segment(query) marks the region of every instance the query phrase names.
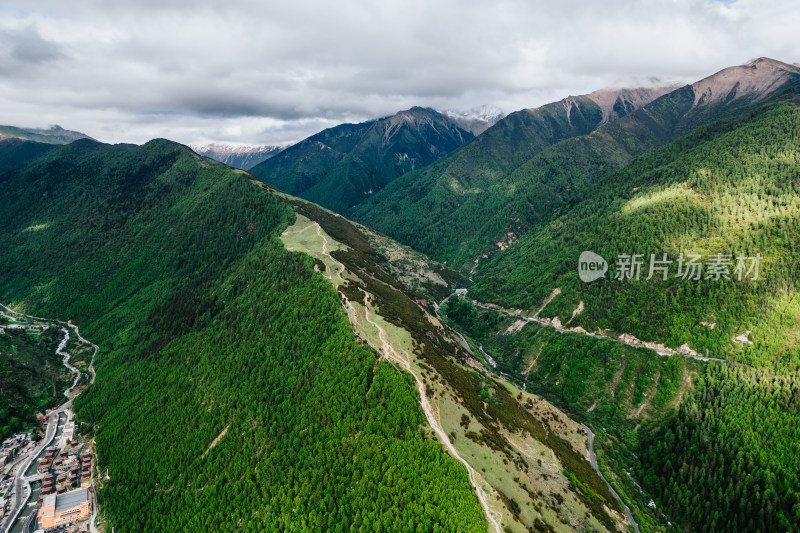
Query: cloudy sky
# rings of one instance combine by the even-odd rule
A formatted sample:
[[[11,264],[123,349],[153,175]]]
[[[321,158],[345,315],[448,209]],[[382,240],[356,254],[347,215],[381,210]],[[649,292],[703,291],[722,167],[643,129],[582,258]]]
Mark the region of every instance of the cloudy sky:
[[[468,111],[488,104],[507,112],[606,87],[648,83],[653,78],[669,81],[692,81],[722,69],[763,55],[788,62],[800,61],[800,41],[797,37],[800,5],[796,0],[754,1],[679,0],[533,1],[414,0],[330,1],[198,0],[68,1],[4,0],[0,6],[0,124],[37,127],[55,124],[81,131],[106,142],[141,142],[160,136],[187,143],[222,142],[273,145],[298,140],[332,125],[382,116],[416,105]]]

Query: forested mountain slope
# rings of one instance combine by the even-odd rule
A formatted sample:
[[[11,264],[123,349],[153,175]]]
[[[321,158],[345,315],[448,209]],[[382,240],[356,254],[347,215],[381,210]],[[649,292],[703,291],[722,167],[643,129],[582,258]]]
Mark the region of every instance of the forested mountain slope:
[[[22,169],[0,174],[1,297],[15,307],[80,323],[82,333],[102,347],[97,362],[97,381],[75,403],[84,430],[96,431],[100,466],[111,473],[99,495],[102,512],[119,531],[285,530],[402,530],[412,526],[434,531],[486,531],[486,521],[462,466],[419,430],[424,419],[410,381],[356,340],[336,292],[315,270],[308,255],[287,252],[276,237],[295,218],[290,207],[237,171],[199,157],[183,147],[160,139],[140,147],[80,141],[58,149]]]
[[[541,110],[553,109],[562,125],[585,124],[584,130],[573,128],[544,138],[548,143],[533,143],[529,137],[538,130],[526,124],[514,124],[523,115],[513,114],[444,160],[420,171],[404,176],[351,212],[351,216],[459,270],[470,271],[486,257],[500,253],[535,225],[547,220],[555,210],[583,197],[593,184],[605,175],[622,167],[646,151],[669,142],[703,124],[745,111],[754,105],[785,92],[797,91],[800,80],[800,68],[767,59],[760,59],[743,66],[726,69],[695,84],[677,89],[616,120],[602,124],[598,121],[599,107],[587,105],[582,116],[594,109],[594,121],[580,122],[573,119],[568,123],[562,107],[552,103]],[[551,118],[545,121],[548,126],[555,121]]]
[[[101,349],[95,364],[98,379],[74,402],[82,431],[95,434],[100,468],[109,472],[98,497],[106,520],[119,530],[384,531],[571,531],[577,528],[613,532],[624,520],[620,508],[588,461],[585,436],[579,425],[541,400],[491,378],[439,322],[424,294],[406,289],[389,273],[409,259],[383,257],[359,227],[310,203],[275,192],[244,173],[200,157],[185,147],[161,139],[139,146],[110,146],[84,140],[56,149],[24,167],[0,174],[1,298],[15,308],[73,321]],[[431,268],[431,278],[449,277],[441,268]]]
[[[47,153],[56,147],[54,144],[23,140],[16,138],[0,139],[0,172],[18,167],[38,157]]]
[[[800,98],[787,94],[744,114],[705,126],[663,147],[654,149],[589,188],[585,199],[563,208],[552,220],[535,227],[505,251],[488,259],[477,272],[467,300],[450,300],[442,311],[452,323],[488,352],[501,370],[604,431],[599,440],[608,463],[633,474],[674,527],[653,526],[655,530],[791,532],[800,528],[800,435],[797,416],[800,411],[800,354],[798,350],[800,266],[797,257],[800,192]],[[596,252],[608,262],[606,275],[588,283],[579,279],[579,258],[584,251]],[[622,475],[617,488],[636,499],[641,490]],[[498,302],[510,315],[468,302]],[[637,517],[657,511],[639,506]],[[750,269],[759,255],[758,272]],[[533,324],[522,317],[537,317]]]
[[[305,198],[332,209],[342,211],[362,201],[405,173],[432,163],[451,152],[463,143],[473,138],[473,134],[461,128],[451,119],[431,109],[415,107],[388,117],[359,124],[345,124],[325,130],[292,146],[249,170],[257,177],[291,194]]]
[[[526,234],[505,252],[488,259],[476,275],[469,294],[481,301],[495,301],[574,332],[561,334],[530,326],[513,331],[468,309],[456,309],[453,318],[483,338],[485,347],[532,388],[604,422],[616,421],[628,445],[638,448],[636,462],[628,463],[671,520],[692,531],[796,531],[800,524],[800,435],[797,422],[800,405],[798,333],[800,329],[798,240],[800,199],[800,98],[789,93],[750,112],[703,127],[663,147],[652,150],[590,188],[584,200],[564,208],[557,216]],[[696,365],[688,375],[681,366],[640,364],[610,339],[632,342],[637,337],[659,350],[678,350],[672,359],[697,356],[724,359]],[[608,272],[596,281],[583,282],[578,275],[579,258],[583,251],[593,251],[608,262]],[[630,431],[631,408],[637,405],[657,418]],[[678,410],[666,409],[662,387],[681,391]],[[635,376],[632,404],[619,387]],[[659,386],[646,385],[639,391],[641,378],[655,379]],[[586,337],[587,330],[608,339]]]
[[[795,260],[800,180],[797,163],[800,132],[800,108],[797,97],[770,104],[744,116],[715,123],[643,156],[621,170],[606,177],[588,193],[585,200],[570,207],[552,221],[527,234],[505,252],[489,259],[476,277],[473,291],[481,298],[525,309],[536,309],[556,286],[562,291],[542,315],[568,321],[581,300],[585,308],[571,323],[591,331],[602,329],[629,333],[643,340],[655,340],[676,348],[687,342],[699,353],[796,370],[800,362],[794,355],[793,296],[800,274],[800,264]],[[609,270],[605,277],[590,284],[580,281],[577,270],[579,255],[588,249],[608,259]],[[641,254],[642,267],[640,279],[615,279],[619,255]],[[681,253],[688,264],[689,254],[701,254],[699,280],[678,278],[678,259]],[[746,274],[753,261],[745,261],[742,275],[737,274],[738,256],[753,257],[761,255],[757,280]],[[710,255],[724,254],[725,274],[716,275],[707,269]],[[672,270],[664,281],[664,270],[656,270],[648,282],[651,254],[661,261],[665,252],[672,263],[654,264]],[[733,339],[751,329],[750,343]],[[712,329],[700,323],[716,324]]]
[[[486,509],[490,531],[530,531],[618,530],[625,521],[621,508],[587,460],[586,437],[581,426],[548,403],[491,374],[476,359],[476,353],[461,343],[463,339],[441,324],[434,304],[396,280],[407,279],[406,270],[428,278],[431,274],[430,265],[404,255],[396,256],[396,247],[384,247],[389,257],[377,255],[373,233],[313,204],[294,198],[286,197],[298,214],[297,221],[281,237],[288,249],[305,251],[316,259],[316,268],[337,288],[355,332],[386,359],[414,377],[429,423],[441,442],[470,469],[470,478]]]

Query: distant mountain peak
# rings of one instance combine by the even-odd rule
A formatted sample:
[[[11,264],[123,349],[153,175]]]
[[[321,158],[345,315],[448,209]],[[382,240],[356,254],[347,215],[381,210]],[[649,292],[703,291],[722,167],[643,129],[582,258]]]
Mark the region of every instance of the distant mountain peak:
[[[402,121],[408,123],[419,122],[430,123],[434,121],[447,121],[446,117],[433,109],[423,107],[415,106],[407,110],[400,111],[393,115],[378,120],[387,120],[391,124],[395,124]]]
[[[273,156],[285,148],[287,146],[263,145],[237,145],[221,143],[211,143],[203,145],[191,145],[190,148],[198,154],[210,158],[228,165],[232,167],[247,170]]]
[[[761,57],[742,65],[726,68],[691,85],[695,96],[695,105],[705,105],[745,97],[751,98],[755,101],[760,101],[782,87],[787,81],[800,78],[800,69],[796,66],[765,57]]]
[[[474,135],[478,135],[502,119],[506,116],[501,109],[494,106],[485,105],[467,111],[451,109],[443,110],[442,113],[458,124],[462,128],[473,133]]]
[[[344,124],[324,130],[288,148],[276,157],[254,167],[251,171],[257,177],[287,192],[317,203],[329,209],[345,210],[382,188],[399,176],[436,161],[473,138],[473,134],[448,116],[430,108],[416,106],[389,116],[356,124]]]
[[[67,144],[79,139],[87,139],[96,140],[89,136],[80,132],[67,130],[58,125],[52,125],[48,128],[25,128],[13,126],[0,126],[0,139],[15,138],[49,144]]]
[[[793,64],[789,64],[781,61],[766,57],[760,57],[750,61],[742,66],[749,67],[770,67],[780,69],[786,69],[794,71],[798,71],[797,70],[798,63]],[[736,68],[735,66],[730,68]]]

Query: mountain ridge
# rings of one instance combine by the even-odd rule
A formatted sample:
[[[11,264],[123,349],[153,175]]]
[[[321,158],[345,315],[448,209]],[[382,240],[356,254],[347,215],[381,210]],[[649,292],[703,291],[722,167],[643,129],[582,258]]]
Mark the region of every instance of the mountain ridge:
[[[25,128],[13,126],[0,125],[0,140],[14,138],[48,144],[67,144],[79,139],[93,139],[89,136],[80,132],[67,130],[58,125],[54,125],[49,128]]]
[[[255,533],[282,521],[290,529],[331,528],[361,520],[385,530],[401,530],[408,524],[436,522],[448,530],[486,531],[485,521],[464,469],[424,433],[424,418],[411,385],[371,349],[356,341],[337,293],[317,271],[310,256],[285,250],[278,237],[296,216],[279,196],[264,191],[250,175],[197,155],[181,145],[158,138],[143,145],[108,145],[84,139],[61,147],[19,169],[0,174],[4,276],[0,293],[15,306],[74,321],[100,346],[96,381],[74,403],[81,434],[95,433],[98,467],[113,472],[98,495],[105,522],[125,530],[224,530],[232,527]],[[384,476],[396,475],[395,489],[385,492]],[[381,499],[373,497],[377,486],[384,487]],[[457,516],[445,511],[455,505],[461,510]],[[130,440],[132,429],[142,438]],[[192,505],[178,495],[192,496]],[[292,511],[300,504],[307,512]]]
[[[574,97],[536,109],[541,116],[560,116],[560,130],[543,129],[550,137],[535,137],[537,144],[524,143],[519,139],[535,130],[520,120],[531,112],[513,113],[477,138],[442,160],[418,172],[405,175],[347,213],[352,217],[463,272],[471,270],[485,256],[506,248],[538,222],[549,217],[553,210],[580,197],[587,187],[608,172],[618,169],[646,151],[669,142],[701,125],[742,112],[770,98],[779,98],[782,91],[794,92],[800,88],[800,75],[795,67],[766,59],[747,67],[735,67],[711,75],[693,85],[682,86],[615,120],[603,122],[600,107],[587,97]],[[739,73],[753,79],[772,80],[766,84],[768,92],[762,99],[748,87],[737,93],[735,80],[731,83],[731,73]],[[709,89],[714,96],[703,99],[698,94]],[[573,103],[583,103],[584,112],[580,113]],[[516,139],[506,140],[513,133]]]
[[[249,170],[252,174],[284,191],[336,210],[343,210],[373,194],[392,181],[407,172],[437,160],[473,137],[472,133],[461,128],[446,116],[430,108],[414,107],[390,116],[357,124],[344,124],[324,130],[290,147]]]

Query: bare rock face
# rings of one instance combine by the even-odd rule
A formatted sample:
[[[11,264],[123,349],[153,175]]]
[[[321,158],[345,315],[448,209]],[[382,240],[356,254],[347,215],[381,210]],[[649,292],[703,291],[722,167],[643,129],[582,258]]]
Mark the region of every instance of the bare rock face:
[[[677,84],[666,84],[662,86],[633,88],[606,89],[602,89],[586,95],[594,102],[601,107],[603,114],[603,118],[602,122],[606,122],[619,118],[644,106],[663,95],[675,90],[678,86]]]
[[[762,100],[773,94],[787,83],[800,79],[800,67],[767,58],[759,58],[744,65],[727,68],[692,85],[695,97],[694,106],[710,105],[740,98],[750,98],[754,102]]]

